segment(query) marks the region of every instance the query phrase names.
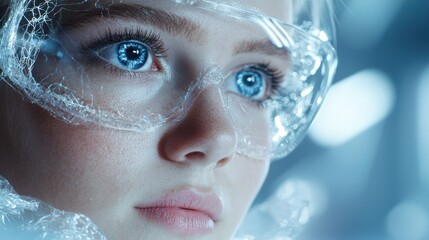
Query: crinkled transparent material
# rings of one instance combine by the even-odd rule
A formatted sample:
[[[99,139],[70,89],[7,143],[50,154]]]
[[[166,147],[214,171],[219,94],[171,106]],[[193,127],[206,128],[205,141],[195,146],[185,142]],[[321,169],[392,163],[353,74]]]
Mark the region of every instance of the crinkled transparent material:
[[[0,176],[0,239],[29,240],[63,240],[67,239],[80,240],[104,240],[106,239],[99,230],[96,225],[92,223],[90,219],[81,214],[67,212],[56,209],[41,201],[33,198],[21,196],[17,194],[7,180]],[[303,226],[309,220],[309,202],[305,199],[299,197],[295,191],[291,191],[289,185],[294,184],[286,181],[273,196],[261,204],[254,207],[247,215],[234,240],[291,240],[295,238]]]
[[[296,238],[304,225],[308,222],[310,217],[311,217],[310,204],[307,198],[300,195],[298,187],[296,183],[292,181],[285,181],[270,198],[260,204],[255,206],[250,210],[239,229],[234,240],[291,240]]]
[[[274,159],[282,158],[292,151],[303,137],[323,100],[336,68],[336,53],[330,42],[330,32],[322,29],[320,21],[312,21],[310,5],[289,1],[295,7],[289,16],[282,20],[269,17],[257,9],[248,9],[231,1],[209,1],[203,0],[187,1],[149,0],[139,1],[139,5],[127,5],[122,1],[11,0],[8,17],[0,33],[0,66],[4,80],[28,99],[49,111],[53,116],[72,124],[103,127],[140,132],[150,131],[169,123],[182,121],[195,104],[201,104],[208,93],[219,101],[206,108],[220,109],[235,131],[238,141],[237,152],[253,158]]]
[[[24,197],[17,194],[7,180],[0,176],[0,239],[29,240],[29,239],[40,240],[63,240],[67,239],[80,240],[104,240],[106,239],[88,217],[81,214],[77,214],[63,211],[56,209],[38,200],[28,197]]]

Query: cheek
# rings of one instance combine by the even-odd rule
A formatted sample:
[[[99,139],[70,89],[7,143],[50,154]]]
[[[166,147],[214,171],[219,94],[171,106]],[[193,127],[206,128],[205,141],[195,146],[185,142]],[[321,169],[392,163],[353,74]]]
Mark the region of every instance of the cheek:
[[[242,162],[241,166],[237,169],[237,173],[235,175],[235,181],[237,185],[237,188],[241,188],[244,191],[253,196],[258,192],[264,181],[267,175],[269,167],[269,161],[256,160],[247,158],[244,158],[240,161]]]
[[[235,218],[241,219],[245,214],[259,191],[267,175],[269,167],[269,160],[264,161],[251,159],[243,157],[237,157],[233,159],[228,174],[225,188],[227,189],[231,197],[231,206],[229,206]]]
[[[248,100],[238,96],[232,95],[230,98],[228,103],[231,110],[231,114],[235,131],[237,135],[237,151],[250,157],[258,158],[264,162],[269,160],[264,160],[270,153],[272,148],[271,143],[272,136],[270,111],[265,109],[264,106],[256,106],[248,103]],[[243,167],[253,171],[252,166],[257,165],[262,165],[259,163],[252,163],[256,160],[248,159]]]
[[[53,205],[58,208],[70,211],[86,212],[90,215],[94,210],[114,205],[121,206],[118,202],[129,192],[134,179],[127,177],[133,170],[130,166],[137,166],[136,162],[143,162],[141,153],[142,149],[157,149],[150,144],[155,144],[150,134],[143,140],[130,134],[118,131],[85,129],[79,127],[68,125],[50,116],[39,108],[26,103],[19,108],[23,111],[17,111],[12,118],[11,125],[14,130],[13,134],[10,138],[16,155],[7,168],[2,168],[0,175],[10,175],[9,180],[19,193],[36,197]]]

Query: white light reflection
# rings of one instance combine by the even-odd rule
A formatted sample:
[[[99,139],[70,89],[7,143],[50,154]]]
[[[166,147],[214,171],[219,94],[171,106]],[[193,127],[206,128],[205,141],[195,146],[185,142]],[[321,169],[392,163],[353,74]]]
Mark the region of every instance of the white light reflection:
[[[237,232],[236,236],[233,240],[293,240],[302,228],[310,219],[310,218],[323,211],[327,202],[327,194],[326,190],[316,183],[298,179],[288,179],[281,184],[273,195],[269,197],[266,201],[258,205],[253,206],[246,216]]]
[[[301,92],[301,97],[305,97],[311,94],[312,92],[313,94],[314,86],[310,86],[306,88]]]
[[[280,185],[275,194],[275,198],[285,200],[295,199],[299,199],[304,200],[309,202],[308,211],[301,216],[301,223],[304,224],[308,222],[310,217],[319,215],[325,211],[328,203],[328,198],[329,196],[326,189],[321,184],[311,180],[307,180],[296,178],[288,179]]]
[[[288,134],[288,132],[283,125],[281,118],[278,116],[276,116],[275,119],[275,125],[277,129],[277,133],[272,138],[274,142],[277,142],[284,137],[286,137]]]
[[[392,81],[382,72],[375,70],[365,70],[351,76],[334,85],[328,93],[327,97],[310,129],[309,136],[317,143],[323,146],[332,147],[338,146],[345,143],[387,117],[391,111],[395,100],[395,95]]]
[[[419,240],[424,239],[428,232],[429,217],[426,212],[424,208],[417,204],[409,202],[403,202],[395,207],[388,215],[386,222],[386,228],[387,232],[392,239],[396,240]]]
[[[419,163],[420,177],[422,182],[427,186],[429,186],[429,64],[423,73],[418,89],[418,107],[417,111],[418,117],[418,128],[417,133],[418,137],[419,159]]]
[[[322,41],[328,42],[329,40],[329,38],[327,34],[325,33],[327,32],[321,31],[320,30],[319,37]]]

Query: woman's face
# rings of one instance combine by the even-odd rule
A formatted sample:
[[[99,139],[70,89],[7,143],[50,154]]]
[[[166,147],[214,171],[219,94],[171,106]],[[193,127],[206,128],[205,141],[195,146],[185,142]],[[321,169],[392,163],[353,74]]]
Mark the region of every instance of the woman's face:
[[[62,210],[82,213],[88,216],[97,224],[108,239],[230,239],[265,179],[269,165],[269,159],[256,159],[237,152],[237,147],[240,136],[237,132],[236,122],[242,117],[260,120],[251,123],[258,133],[269,136],[269,129],[259,110],[248,110],[245,115],[232,116],[219,101],[218,87],[207,87],[196,96],[186,115],[179,121],[170,121],[152,130],[142,133],[79,125],[68,124],[55,118],[38,106],[25,101],[9,87],[3,84],[0,88],[0,174],[10,180],[18,193],[38,198]],[[177,8],[174,13],[194,24],[198,29],[204,29],[199,37],[211,41],[200,41],[192,56],[194,60],[188,62],[189,74],[201,72],[214,64],[225,68],[229,63],[243,60],[239,56],[231,60],[236,42],[232,39],[241,32],[223,32],[220,23],[203,14],[189,15]],[[102,32],[112,32],[149,27],[135,19],[113,18],[108,21],[100,18],[74,27],[65,35],[69,44],[90,39],[97,39]],[[286,12],[281,0],[266,5],[265,1],[238,1],[248,7],[259,9],[269,15],[281,16],[279,12]],[[105,84],[107,91],[115,91],[115,103],[121,102],[120,96],[134,96],[142,86],[122,87],[115,84]],[[178,48],[171,35],[157,28],[167,45],[166,49]],[[125,0],[116,6],[124,10],[135,4],[143,6],[143,1]],[[35,75],[41,75],[50,67],[46,62],[36,63]],[[79,8],[64,12],[64,16],[70,15],[69,22],[80,21],[71,17]],[[86,72],[95,80],[99,71],[88,68]],[[151,71],[160,70],[156,65],[148,67]],[[151,102],[147,107],[162,108]],[[47,81],[55,81],[56,74]],[[189,45],[185,52],[194,50]],[[234,95],[231,99],[242,98]]]

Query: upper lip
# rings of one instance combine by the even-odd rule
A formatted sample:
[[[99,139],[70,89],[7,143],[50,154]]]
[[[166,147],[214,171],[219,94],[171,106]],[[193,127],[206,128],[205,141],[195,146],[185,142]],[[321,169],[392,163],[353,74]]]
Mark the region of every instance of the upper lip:
[[[201,192],[194,189],[187,189],[181,190],[172,191],[153,201],[147,204],[142,204],[135,207],[139,209],[162,208],[178,208],[197,211],[201,212],[208,215],[213,221],[219,220],[221,213],[223,209],[223,205],[221,200],[217,194],[211,191],[207,192]]]

